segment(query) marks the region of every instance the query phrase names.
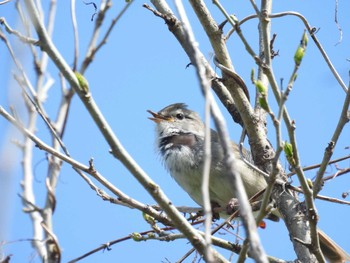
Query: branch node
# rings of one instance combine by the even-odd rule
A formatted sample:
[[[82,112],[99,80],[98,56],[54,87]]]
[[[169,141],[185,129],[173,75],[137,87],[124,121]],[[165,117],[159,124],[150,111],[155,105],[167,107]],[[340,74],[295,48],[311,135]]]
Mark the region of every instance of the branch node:
[[[89,172],[94,173],[96,173],[96,169],[95,169],[94,165],[93,161],[94,163],[94,159],[92,156],[89,161]]]
[[[163,14],[149,6],[148,4],[143,4],[143,7],[147,9],[152,12],[155,16],[162,18],[168,26],[171,31],[172,31],[171,28],[173,26],[176,24],[176,19],[170,17],[165,14]]]
[[[104,246],[103,251],[105,250],[110,251],[112,250],[111,245],[110,247],[110,242],[108,242],[104,244],[101,245]]]

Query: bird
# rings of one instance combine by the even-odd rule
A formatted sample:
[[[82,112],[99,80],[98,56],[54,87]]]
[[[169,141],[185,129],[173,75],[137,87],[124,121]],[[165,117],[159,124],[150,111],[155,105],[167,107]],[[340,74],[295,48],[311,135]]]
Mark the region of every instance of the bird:
[[[148,118],[156,123],[156,143],[165,167],[178,184],[198,205],[203,206],[203,202],[201,189],[202,181],[202,175],[204,163],[204,148],[205,126],[198,113],[189,109],[185,103],[174,103],[164,108],[157,112],[151,110],[147,110],[152,116]],[[219,208],[220,214],[221,215],[228,211],[228,206],[236,197],[230,176],[224,162],[224,154],[218,133],[212,129],[210,133],[211,147],[211,160],[209,180],[209,195],[212,208]],[[265,177],[250,165],[247,164],[247,161],[253,164],[253,161],[250,152],[244,148],[240,148],[236,143],[230,142],[235,156],[235,165],[242,179],[248,198],[250,198],[267,187],[267,183]],[[320,245],[325,257],[332,263],[336,263],[350,261],[350,257],[345,251],[323,232],[319,229]]]

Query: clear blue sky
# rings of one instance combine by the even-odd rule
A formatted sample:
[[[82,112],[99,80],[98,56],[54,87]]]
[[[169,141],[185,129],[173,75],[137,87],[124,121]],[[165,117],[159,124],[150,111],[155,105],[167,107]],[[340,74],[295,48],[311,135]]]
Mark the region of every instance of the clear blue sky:
[[[147,109],[158,110],[171,103],[184,102],[197,112],[203,113],[203,101],[193,67],[186,68],[189,59],[161,19],[142,7],[142,2],[135,2],[115,28],[107,43],[97,55],[85,75],[89,82],[92,94],[119,139],[132,156],[164,191],[175,204],[191,206],[196,205],[168,174],[162,166],[155,150],[154,135],[154,124],[147,119]],[[64,163],[57,189],[57,208],[53,218],[54,230],[59,239],[63,254],[63,262],[73,259],[106,242],[126,236],[133,232],[141,232],[149,229],[140,212],[111,204],[101,200],[77,174],[68,165]],[[298,143],[303,166],[319,163],[337,123],[345,94],[328,69],[314,43],[310,39],[308,48],[287,106],[292,119],[296,121]],[[71,155],[80,162],[87,164],[89,159],[93,156],[96,169],[125,193],[147,204],[154,204],[153,200],[124,167],[108,153],[109,148],[79,99],[74,97],[64,141]],[[0,117],[0,202],[0,240],[11,241],[32,237],[32,227],[28,216],[22,212],[22,204],[17,194],[21,193],[20,182],[22,176],[20,162],[21,158],[20,151],[8,140],[21,138],[7,123],[4,119]],[[302,13],[312,25],[319,29],[317,36],[346,84],[348,83],[350,34],[348,12],[350,5],[349,1],[339,1],[338,19],[344,33],[342,42],[337,45],[340,35],[334,20],[334,1],[315,1],[276,1],[272,12],[291,10]],[[154,241],[140,242],[126,241],[112,247],[112,251],[98,252],[81,262],[147,262],[176,261],[191,247],[186,240],[179,240],[171,243]],[[294,17],[272,20],[272,32],[278,34],[274,46],[280,55],[273,60],[276,79],[284,78],[285,86],[293,68],[293,57],[304,28],[302,23]],[[350,251],[349,207],[317,201],[317,205],[320,218],[319,226],[346,250]],[[69,1],[58,1],[55,29],[53,40],[57,47],[69,64],[73,62],[73,34],[70,20]],[[283,223],[267,222],[267,228],[260,231],[265,249],[269,255],[291,260],[295,258]],[[0,47],[0,73],[1,89],[0,104],[7,109],[9,105],[16,105],[20,114],[25,112],[17,100],[21,94],[11,78],[14,67],[2,41]],[[254,88],[249,82],[251,69],[256,67],[251,57],[246,53],[240,40],[235,36],[228,41],[229,50],[236,70],[246,82],[253,97]],[[78,0],[76,6],[80,40],[80,64],[85,53],[94,24],[90,19],[94,9]],[[36,198],[39,206],[44,202],[45,177],[47,169],[44,152],[35,148],[34,165]],[[13,254],[11,262],[40,262],[37,257],[30,261],[34,253],[28,242],[15,242],[2,247],[2,254]],[[45,108],[54,120],[60,97],[60,84],[55,66],[50,62],[50,74],[56,81],[50,92]],[[341,198],[341,193],[350,189],[349,174],[326,183],[321,194]],[[210,59],[212,51],[206,37],[188,5],[186,6],[195,34],[203,53]],[[226,1],[221,3],[240,20],[254,11],[247,1]],[[341,157],[349,154],[345,147],[350,145],[350,130],[347,125],[335,150],[334,157]],[[257,53],[257,21],[249,21],[242,29]],[[17,23],[14,6],[15,0],[6,5],[0,6],[0,16],[4,16],[14,28]],[[32,61],[27,48],[17,45],[16,49],[19,53],[23,64],[30,68]],[[104,32],[109,22],[123,7],[125,1],[116,1],[107,16]],[[51,142],[47,129],[40,120],[37,133],[47,144]],[[229,122],[231,138],[237,142],[240,135],[240,127]],[[224,20],[210,1],[205,1],[219,22]],[[274,145],[274,132],[270,124],[269,137]],[[330,166],[327,171],[330,175],[335,172],[335,166]],[[350,160],[340,164],[341,168],[349,167]],[[307,176],[313,179],[316,171],[311,171]],[[234,241],[234,236],[223,236]],[[289,139],[284,131],[283,140]],[[299,185],[295,177],[293,185]]]

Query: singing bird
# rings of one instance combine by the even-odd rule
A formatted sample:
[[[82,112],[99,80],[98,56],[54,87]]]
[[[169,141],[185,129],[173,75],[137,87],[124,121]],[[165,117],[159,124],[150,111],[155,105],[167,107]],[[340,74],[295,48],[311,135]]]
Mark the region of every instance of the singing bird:
[[[158,112],[148,111],[153,117],[148,118],[156,123],[156,139],[158,148],[167,169],[175,180],[189,195],[195,202],[203,207],[203,203],[201,189],[204,160],[204,146],[205,126],[200,117],[196,112],[188,109],[186,104],[182,103],[175,103],[164,108]],[[225,209],[231,200],[236,197],[230,176],[224,164],[224,156],[222,147],[217,133],[213,130],[211,132],[211,158],[209,192],[211,204]],[[236,167],[241,177],[246,191],[249,198],[267,187],[267,183],[264,177],[250,166],[243,161],[240,154],[238,145],[232,142],[233,151],[235,155]],[[324,233],[319,231],[320,246],[325,257],[332,263],[336,263],[350,261],[350,256],[338,245]],[[245,159],[253,163],[249,150],[243,149],[243,154]]]

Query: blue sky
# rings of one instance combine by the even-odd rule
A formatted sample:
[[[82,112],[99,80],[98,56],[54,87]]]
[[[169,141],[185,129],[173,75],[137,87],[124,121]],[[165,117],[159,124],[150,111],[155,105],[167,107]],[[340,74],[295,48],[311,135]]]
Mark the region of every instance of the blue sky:
[[[190,67],[186,69],[189,60],[178,43],[161,20],[142,7],[142,2],[135,2],[116,26],[107,43],[97,55],[85,75],[89,82],[92,94],[120,141],[138,163],[165,192],[176,205],[196,205],[163,168],[156,153],[154,139],[154,124],[148,120],[147,108],[156,111],[174,102],[184,102],[202,115],[204,103],[199,88],[194,69]],[[111,204],[101,200],[77,174],[68,165],[64,163],[57,189],[57,208],[53,218],[54,229],[63,251],[63,263],[73,259],[106,242],[126,236],[133,232],[141,232],[149,229],[140,212]],[[303,166],[319,163],[337,124],[345,94],[330,72],[311,38],[293,90],[287,102],[287,106],[292,119],[296,121],[298,145]],[[71,155],[80,162],[87,164],[89,159],[93,156],[96,169],[125,193],[147,204],[154,204],[153,200],[124,167],[108,153],[109,148],[78,97],[74,97],[64,141]],[[8,141],[22,138],[0,117],[0,156],[2,161],[0,165],[0,194],[5,201],[0,207],[5,212],[0,215],[0,240],[12,241],[31,237],[32,229],[28,216],[22,212],[22,204],[17,194],[21,192],[20,181],[22,177],[20,163],[21,155],[18,149]],[[335,1],[324,1],[319,9],[320,1],[276,1],[272,12],[291,10],[302,13],[312,25],[319,29],[317,36],[346,84],[348,84],[350,31],[348,13],[350,2],[339,1],[338,19],[344,33],[342,42],[336,45],[339,39],[339,32],[334,21]],[[171,243],[154,241],[140,242],[127,241],[113,246],[111,251],[99,252],[81,262],[136,262],[147,259],[147,262],[176,261],[191,247],[186,240],[179,240]],[[278,33],[274,48],[280,52],[273,62],[276,79],[284,78],[285,86],[293,68],[293,57],[304,28],[302,23],[293,16],[272,20],[272,33]],[[347,206],[316,201],[320,219],[319,226],[346,250],[350,252],[350,231],[347,221],[350,211]],[[69,1],[58,1],[53,41],[70,66],[73,60],[73,34],[70,20]],[[0,80],[3,84],[1,88],[0,105],[8,109],[9,105],[14,105],[24,120],[26,112],[17,100],[20,96],[19,90],[11,78],[14,66],[2,42],[0,48]],[[264,246],[268,254],[285,259],[295,259],[284,223],[267,222],[267,228],[260,231]],[[236,35],[227,42],[236,71],[246,82],[252,97],[255,89],[250,83],[250,71],[256,66]],[[80,41],[80,64],[86,51],[94,24],[90,20],[94,8],[77,1],[76,7]],[[45,177],[47,169],[44,152],[35,148],[34,153],[36,199],[40,207],[44,201]],[[29,262],[34,252],[28,242],[15,242],[2,247],[2,254],[13,254],[12,262]],[[49,63],[50,74],[56,81],[50,92],[45,108],[54,120],[60,99],[60,84],[55,66]],[[321,194],[341,198],[341,193],[349,190],[350,181],[346,175],[326,183]],[[190,8],[185,5],[201,50],[206,57],[211,58],[212,50],[204,33]],[[240,20],[254,11],[247,1],[226,1],[221,3]],[[350,130],[346,125],[333,156],[340,157],[350,154],[345,148],[350,145]],[[241,28],[257,53],[257,21],[249,21]],[[4,16],[14,28],[17,23],[13,2],[0,7],[0,16]],[[30,69],[32,61],[27,47],[15,45],[23,64]],[[107,16],[103,32],[125,3],[116,1]],[[52,142],[44,123],[38,121],[38,135],[47,143]],[[230,122],[228,126],[232,140],[238,141],[241,132],[239,126]],[[219,23],[224,19],[210,1],[205,1]],[[273,128],[269,123],[269,137],[273,145],[275,140]],[[350,161],[338,164],[343,168],[349,167]],[[335,167],[331,166],[327,171],[330,175],[335,172]],[[316,171],[310,171],[306,176],[314,178]],[[287,140],[287,134],[283,130],[283,139]],[[293,178],[293,184],[298,185],[297,178]],[[37,257],[30,262],[40,262]],[[234,236],[223,236],[235,240]],[[35,80],[31,70],[31,80]]]

